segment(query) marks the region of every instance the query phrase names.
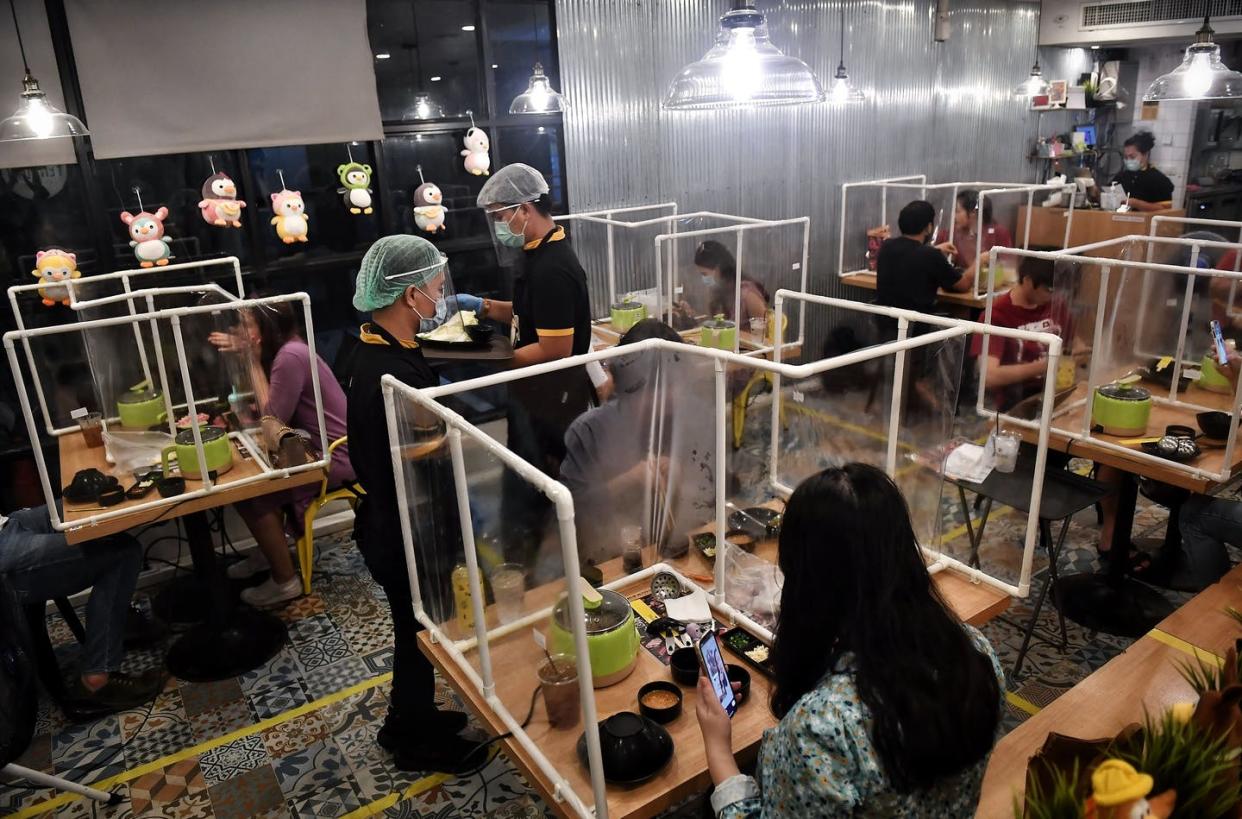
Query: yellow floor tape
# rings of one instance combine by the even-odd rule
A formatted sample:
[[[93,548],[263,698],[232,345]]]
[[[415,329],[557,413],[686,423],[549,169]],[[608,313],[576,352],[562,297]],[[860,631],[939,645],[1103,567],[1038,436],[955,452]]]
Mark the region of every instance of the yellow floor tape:
[[[1214,653],[1201,649],[1186,641],[1159,629],[1153,629],[1146,635],[1157,641],[1165,644],[1202,661],[1213,663],[1219,667],[1223,665],[1223,659]]]
[[[1041,707],[1036,705],[1023,697],[1013,692],[1007,691],[1005,695],[1007,701],[1015,707],[1025,712],[1029,715],[1034,715],[1040,711]]]

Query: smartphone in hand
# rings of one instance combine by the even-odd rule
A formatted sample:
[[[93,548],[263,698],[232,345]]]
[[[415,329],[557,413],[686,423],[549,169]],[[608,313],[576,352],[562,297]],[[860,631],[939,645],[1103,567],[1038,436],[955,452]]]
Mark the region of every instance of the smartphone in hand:
[[[711,683],[717,697],[727,714],[732,718],[735,714],[739,705],[729,679],[725,662],[714,632],[708,631],[696,646],[702,668]]]
[[[1218,320],[1213,320],[1209,323],[1215,347],[1218,363],[1223,366],[1228,364],[1228,356],[1220,324]]]

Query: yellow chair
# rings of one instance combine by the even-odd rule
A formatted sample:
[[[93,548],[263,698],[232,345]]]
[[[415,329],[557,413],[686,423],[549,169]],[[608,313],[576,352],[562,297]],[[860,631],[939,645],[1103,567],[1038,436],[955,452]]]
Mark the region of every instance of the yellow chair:
[[[756,371],[739,394],[734,397],[732,404],[732,419],[733,449],[739,449],[742,443],[747,406],[753,389],[765,382],[771,387],[773,383],[772,373],[765,371]],[[765,341],[775,346],[774,338],[776,329],[773,309],[766,312],[767,326]],[[789,316],[782,316],[780,332],[781,343],[783,343],[788,324]],[[786,414],[783,401],[780,405],[780,422],[784,426]],[[778,400],[778,396],[773,395],[773,400]]]
[[[337,500],[346,500],[356,512],[357,503],[365,493],[362,487],[355,482],[330,491],[328,485],[328,470],[325,469],[318,496],[312,501],[305,514],[303,534],[298,540],[296,545],[304,594],[310,594],[314,552],[314,539],[313,526],[315,517],[324,505]],[[335,450],[347,442],[347,436],[343,436],[330,444],[328,450],[329,464]]]

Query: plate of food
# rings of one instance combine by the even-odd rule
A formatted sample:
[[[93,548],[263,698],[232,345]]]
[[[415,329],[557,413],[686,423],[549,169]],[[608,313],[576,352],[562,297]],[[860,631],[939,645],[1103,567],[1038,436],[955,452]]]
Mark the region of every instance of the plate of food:
[[[721,636],[721,640],[726,647],[749,665],[770,678],[774,672],[770,657],[770,648],[756,637],[738,626],[726,632]]]
[[[492,326],[480,324],[473,311],[459,311],[434,330],[416,335],[419,342],[431,347],[458,349],[480,349],[488,347],[494,334]]]

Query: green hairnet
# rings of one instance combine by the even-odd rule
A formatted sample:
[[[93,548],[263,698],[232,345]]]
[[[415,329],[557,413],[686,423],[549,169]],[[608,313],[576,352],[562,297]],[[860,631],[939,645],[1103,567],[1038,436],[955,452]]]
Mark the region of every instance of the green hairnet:
[[[411,285],[422,287],[432,280],[445,268],[446,259],[431,242],[417,236],[400,234],[383,237],[374,242],[363,257],[357,277],[353,305],[358,311],[369,312],[392,305]]]
[[[478,194],[477,204],[481,209],[499,205],[512,205],[530,202],[549,192],[549,186],[540,172],[528,165],[520,163],[513,163],[500,169],[488,179]]]

